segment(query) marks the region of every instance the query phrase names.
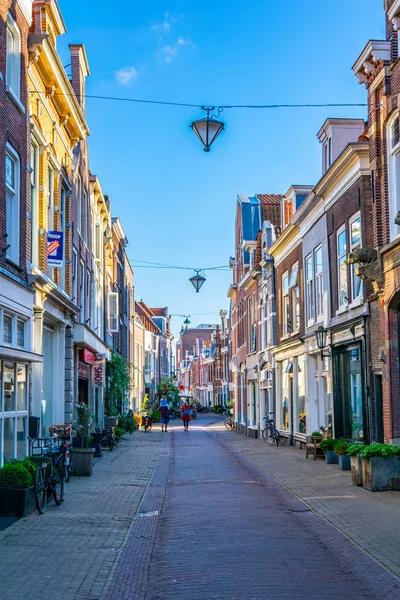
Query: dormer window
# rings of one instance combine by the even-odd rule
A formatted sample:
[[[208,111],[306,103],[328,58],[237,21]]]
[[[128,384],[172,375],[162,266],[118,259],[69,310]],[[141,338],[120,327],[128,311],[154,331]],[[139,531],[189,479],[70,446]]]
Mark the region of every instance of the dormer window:
[[[324,149],[324,170],[327,171],[331,165],[332,163],[332,140],[330,136],[329,138],[325,143],[323,147]]]

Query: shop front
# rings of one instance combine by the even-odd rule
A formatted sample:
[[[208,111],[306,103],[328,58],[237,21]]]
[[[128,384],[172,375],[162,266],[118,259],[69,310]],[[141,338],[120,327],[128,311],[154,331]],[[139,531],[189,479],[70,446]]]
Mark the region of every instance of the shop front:
[[[0,466],[7,460],[14,458],[22,459],[28,454],[27,439],[29,428],[30,404],[29,394],[31,379],[31,364],[42,362],[42,356],[33,352],[32,335],[33,293],[26,286],[14,283],[9,278],[0,276],[1,289],[0,296]]]
[[[368,405],[369,399],[366,394],[366,385],[364,341],[364,323],[358,323],[349,328],[333,332],[332,337],[333,383],[334,413],[334,424],[333,428],[335,437],[360,442],[369,442],[370,438],[369,431],[369,414]]]
[[[276,424],[283,437],[287,437],[290,445],[294,445],[306,442],[307,423],[308,405],[306,391],[306,361],[304,351],[304,347],[302,345],[295,348],[291,348],[290,352],[279,352],[276,356],[276,381],[277,385],[276,404],[277,413],[276,418]]]

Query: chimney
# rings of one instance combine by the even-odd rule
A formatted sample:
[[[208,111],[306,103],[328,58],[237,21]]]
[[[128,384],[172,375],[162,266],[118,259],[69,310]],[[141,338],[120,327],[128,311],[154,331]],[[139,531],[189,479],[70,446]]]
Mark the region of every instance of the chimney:
[[[70,51],[72,74],[71,83],[77,99],[81,107],[84,114],[85,112],[86,77],[91,74],[90,72],[85,49],[83,44],[69,44]]]

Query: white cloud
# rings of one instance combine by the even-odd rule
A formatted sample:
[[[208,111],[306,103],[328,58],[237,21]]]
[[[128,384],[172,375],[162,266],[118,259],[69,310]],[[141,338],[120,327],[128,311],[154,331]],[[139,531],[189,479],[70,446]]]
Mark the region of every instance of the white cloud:
[[[129,85],[135,81],[138,75],[138,71],[132,66],[128,66],[119,70],[115,73],[115,77],[117,81],[120,85]]]
[[[180,49],[185,46],[189,46],[193,47],[193,44],[189,38],[178,37],[176,41],[172,44],[169,44],[160,49],[160,54],[163,61],[169,63],[179,55]]]

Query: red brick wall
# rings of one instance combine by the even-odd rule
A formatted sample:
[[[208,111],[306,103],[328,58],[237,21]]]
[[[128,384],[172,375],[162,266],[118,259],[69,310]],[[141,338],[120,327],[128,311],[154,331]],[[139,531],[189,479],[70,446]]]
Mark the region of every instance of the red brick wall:
[[[17,107],[6,92],[6,25],[8,11],[12,15],[20,31],[21,41],[20,101],[26,108],[27,104],[27,81],[28,53],[27,48],[28,24],[18,5],[13,0],[3,0],[0,4],[0,71],[3,76],[0,82],[0,266],[22,279],[26,279],[26,266],[27,250],[30,246],[30,221],[26,214],[30,212],[30,174],[27,167],[30,162],[30,144],[28,144],[29,123],[26,112],[24,113]],[[7,142],[13,146],[19,156],[20,162],[20,255],[19,268],[6,260],[5,253],[1,251],[7,243],[5,236],[6,230],[5,152]]]

